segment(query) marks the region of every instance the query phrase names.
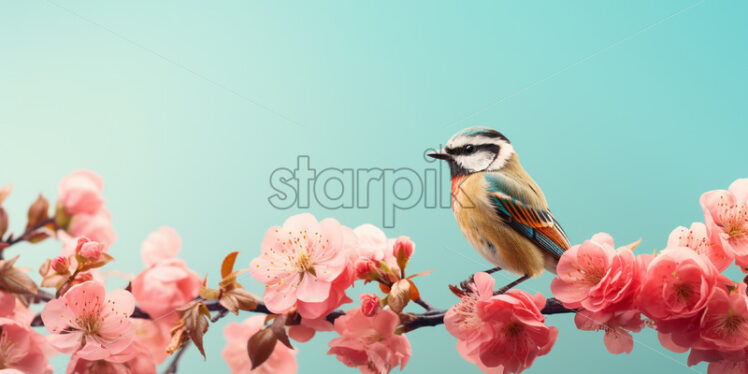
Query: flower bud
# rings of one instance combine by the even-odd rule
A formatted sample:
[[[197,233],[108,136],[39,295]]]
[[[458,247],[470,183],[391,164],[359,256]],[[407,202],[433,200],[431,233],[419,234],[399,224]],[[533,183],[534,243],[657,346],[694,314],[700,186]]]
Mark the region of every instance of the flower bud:
[[[356,263],[355,269],[356,273],[356,279],[368,281],[372,281],[378,279],[378,272],[375,265],[373,261],[365,259]]]
[[[81,245],[78,250],[78,254],[88,260],[94,261],[98,259],[101,255],[104,249],[104,244],[96,242],[90,241]]]
[[[361,309],[362,313],[366,316],[369,317],[376,315],[380,308],[380,301],[379,297],[375,294],[362,294],[358,297],[362,300]]]
[[[397,261],[398,266],[404,270],[407,265],[408,261],[412,254],[415,246],[408,236],[400,236],[395,242],[393,248],[393,254]]]
[[[63,256],[57,256],[51,260],[51,266],[54,271],[59,274],[63,274],[68,273],[70,264],[67,257]]]
[[[28,218],[27,225],[27,229],[35,227],[43,223],[48,217],[49,204],[47,200],[41,195],[39,195],[36,201],[30,206],[27,214]]]

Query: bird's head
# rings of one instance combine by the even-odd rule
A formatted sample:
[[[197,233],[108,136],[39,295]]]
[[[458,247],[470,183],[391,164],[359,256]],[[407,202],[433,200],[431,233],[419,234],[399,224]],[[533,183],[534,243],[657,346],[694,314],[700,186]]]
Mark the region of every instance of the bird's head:
[[[468,175],[479,171],[497,171],[502,169],[515,152],[510,142],[504,135],[497,131],[486,127],[472,127],[459,132],[449,139],[444,149],[429,153],[428,156],[448,162],[452,177]]]

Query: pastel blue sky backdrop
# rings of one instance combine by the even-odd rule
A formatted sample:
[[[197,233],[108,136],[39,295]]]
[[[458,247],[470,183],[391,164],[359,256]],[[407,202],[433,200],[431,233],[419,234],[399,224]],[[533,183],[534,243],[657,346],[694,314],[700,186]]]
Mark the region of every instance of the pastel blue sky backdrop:
[[[118,270],[136,274],[142,267],[138,247],[147,234],[162,225],[174,226],[184,238],[181,256],[199,273],[216,282],[222,255],[240,249],[239,264],[247,264],[257,253],[266,228],[301,210],[277,210],[268,203],[270,173],[278,167],[295,167],[297,155],[309,155],[314,168],[428,168],[422,151],[441,144],[462,127],[487,124],[511,138],[525,167],[543,188],[554,212],[575,244],[602,230],[611,233],[620,245],[643,238],[639,253],[662,248],[672,228],[703,219],[697,200],[703,191],[726,187],[735,179],[747,176],[748,91],[746,2],[736,1],[514,1],[458,3],[408,2],[254,2],[138,1],[122,2],[36,1],[0,2],[0,184],[15,183],[16,189],[7,203],[15,231],[22,229],[26,207],[40,191],[54,201],[58,179],[78,168],[97,170],[106,180],[105,196],[120,238],[111,250]],[[445,287],[489,266],[467,246],[448,209],[426,209],[421,205],[400,213],[389,235],[409,235],[417,244],[412,270],[437,270],[419,282],[423,296],[442,308],[456,303]],[[538,360],[529,372],[650,372],[688,372],[685,356],[664,351],[651,331],[638,334],[632,355],[613,356],[604,351],[601,334],[577,331],[569,314],[547,319],[561,331],[553,353]],[[455,340],[440,327],[420,329],[409,335],[414,349],[407,371],[477,372],[454,349]],[[222,330],[231,317],[211,327],[206,340],[207,362],[193,349],[184,361],[185,372],[228,371],[221,359]],[[323,334],[311,342],[298,345],[302,373],[350,371],[325,353],[331,334]],[[347,226],[381,222],[381,208],[329,210],[313,204],[308,210],[320,218],[334,216]],[[33,268],[60,249],[51,241],[38,246],[20,245],[10,253],[21,253],[21,263]],[[525,290],[549,293],[550,275],[523,284]],[[246,285],[260,295],[263,289],[247,278]],[[119,287],[125,282],[111,277],[109,287]],[[359,285],[349,295],[373,290]],[[53,362],[61,372],[65,361],[58,357]],[[512,280],[499,272],[498,284]],[[704,374],[705,364],[692,369]]]

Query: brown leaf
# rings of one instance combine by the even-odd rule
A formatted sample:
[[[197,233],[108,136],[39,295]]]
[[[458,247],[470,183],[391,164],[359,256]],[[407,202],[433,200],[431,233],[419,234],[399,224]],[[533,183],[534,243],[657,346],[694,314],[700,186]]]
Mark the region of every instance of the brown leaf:
[[[79,269],[81,272],[96,268],[99,268],[114,260],[112,256],[105,252],[103,252],[96,260],[92,261],[85,258],[77,254],[77,258],[79,262]]]
[[[5,209],[0,206],[0,239],[3,237],[6,232],[8,228],[9,222],[9,218],[7,213]]]
[[[41,231],[35,231],[29,235],[25,238],[29,243],[35,244],[40,242],[50,237],[50,236],[47,232]]]
[[[429,271],[425,271],[414,274],[407,277],[407,279],[411,279],[420,276],[425,276],[430,274],[435,270],[427,270]]]
[[[58,290],[72,275],[67,269],[64,273],[59,273],[53,269],[51,264],[52,260],[48,259],[40,266],[39,273],[42,276],[41,287],[53,287]]]
[[[182,319],[184,322],[184,328],[185,332],[193,342],[205,359],[207,358],[204,351],[203,342],[203,336],[208,329],[209,325],[210,313],[207,307],[204,303],[195,301],[184,307],[178,309],[182,314]]]
[[[268,359],[274,350],[277,341],[277,337],[270,328],[266,328],[255,333],[248,341],[247,346],[248,355],[252,364],[251,370],[254,370]]]
[[[418,299],[419,299],[420,295],[419,291],[416,286],[411,280],[406,280],[409,282],[410,290],[409,294],[410,298],[410,300],[414,301]]]
[[[233,272],[233,266],[234,268],[235,261],[239,252],[235,251],[227,255],[222,262],[221,271],[222,278],[226,278],[227,276]]]
[[[64,206],[60,203],[58,203],[55,209],[55,214],[54,218],[56,227],[63,230],[67,231],[69,227],[70,223],[73,217],[65,211]]]
[[[380,290],[384,293],[389,293],[390,291],[390,287],[389,287],[383,283],[379,283]]]
[[[239,310],[251,311],[256,309],[257,305],[257,297],[248,291],[242,288],[235,288],[221,293],[219,303],[237,316]]]
[[[273,333],[277,339],[289,348],[293,349],[286,330],[287,315],[283,314],[278,316],[273,322],[271,326]]]
[[[179,319],[174,327],[170,331],[171,336],[171,340],[169,344],[166,348],[166,352],[170,355],[177,351],[182,345],[188,341],[188,337],[183,333],[185,332],[184,328],[185,324],[183,319]]]
[[[35,227],[39,225],[45,220],[50,217],[48,216],[49,206],[49,202],[40,194],[35,202],[31,204],[27,213],[28,219],[26,229]]]
[[[215,290],[204,286],[201,286],[199,293],[199,296],[204,299],[208,300],[217,299],[219,298],[221,294],[219,290]]]
[[[19,269],[14,267],[14,265],[19,256],[18,255],[9,260],[0,260],[0,289],[16,294],[36,294],[38,289],[36,283],[27,275]]]
[[[275,314],[267,314],[264,320],[263,324],[266,324],[273,320],[277,317]]]
[[[406,280],[400,280],[393,285],[387,298],[387,303],[392,311],[396,313],[400,313],[410,300],[410,283]]]

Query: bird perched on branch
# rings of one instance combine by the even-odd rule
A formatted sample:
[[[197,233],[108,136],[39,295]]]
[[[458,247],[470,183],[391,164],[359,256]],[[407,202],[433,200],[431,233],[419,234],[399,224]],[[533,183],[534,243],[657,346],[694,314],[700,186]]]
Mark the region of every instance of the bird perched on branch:
[[[449,140],[444,148],[427,155],[433,158],[446,161],[449,165],[452,179],[452,209],[462,232],[472,247],[487,260],[498,267],[491,271],[503,269],[522,276],[512,286],[532,277],[539,276],[545,269],[554,273],[559,258],[570,245],[566,234],[550,211],[542,191],[521,165],[518,156],[509,140],[498,131],[483,127],[474,127],[460,131]]]

